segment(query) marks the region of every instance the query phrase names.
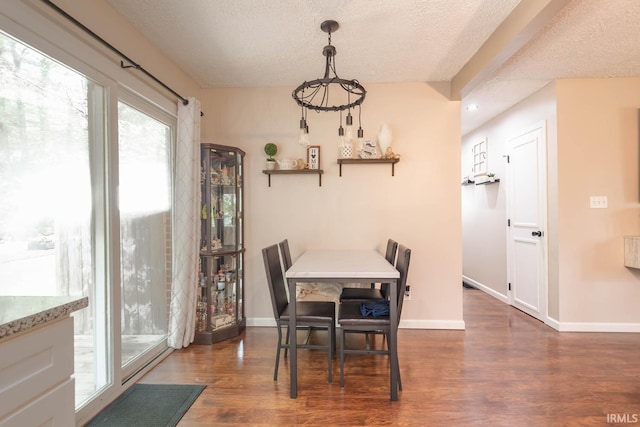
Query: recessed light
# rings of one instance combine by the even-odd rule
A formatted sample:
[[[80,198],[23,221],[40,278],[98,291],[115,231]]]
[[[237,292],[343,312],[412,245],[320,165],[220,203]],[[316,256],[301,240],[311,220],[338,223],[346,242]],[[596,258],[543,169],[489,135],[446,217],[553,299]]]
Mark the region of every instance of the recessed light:
[[[469,104],[466,108],[467,111],[474,111],[478,109],[478,105],[476,104]]]

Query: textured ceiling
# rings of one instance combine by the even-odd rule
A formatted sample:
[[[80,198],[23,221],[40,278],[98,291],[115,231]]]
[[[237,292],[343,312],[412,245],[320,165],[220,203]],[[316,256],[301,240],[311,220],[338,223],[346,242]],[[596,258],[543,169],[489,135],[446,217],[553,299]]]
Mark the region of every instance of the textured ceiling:
[[[340,22],[340,29],[332,35],[332,43],[337,49],[336,66],[339,77],[367,83],[413,81],[452,81],[483,46],[494,32],[520,3],[538,2],[542,0],[307,0],[107,0],[142,33],[174,60],[203,87],[284,86],[295,87],[303,81],[320,77],[325,70],[322,49],[327,43],[327,35],[320,30],[320,23],[328,18]],[[549,18],[532,34],[518,33],[512,36],[515,42],[522,38],[526,43],[513,52],[503,49],[490,69],[474,71],[483,78],[463,88],[463,104],[476,103],[481,107],[475,112],[462,111],[462,134],[470,131],[555,79],[567,77],[601,77],[640,76],[640,0],[551,0],[566,6]]]

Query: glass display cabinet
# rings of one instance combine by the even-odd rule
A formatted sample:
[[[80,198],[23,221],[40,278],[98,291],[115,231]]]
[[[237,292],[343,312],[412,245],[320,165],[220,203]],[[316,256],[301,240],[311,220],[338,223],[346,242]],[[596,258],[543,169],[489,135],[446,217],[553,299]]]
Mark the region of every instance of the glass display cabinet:
[[[195,336],[194,344],[212,344],[239,335],[246,325],[244,313],[244,282],[243,195],[243,162],[245,153],[238,148],[209,144],[201,144],[201,204],[200,219],[201,223],[200,254]]]

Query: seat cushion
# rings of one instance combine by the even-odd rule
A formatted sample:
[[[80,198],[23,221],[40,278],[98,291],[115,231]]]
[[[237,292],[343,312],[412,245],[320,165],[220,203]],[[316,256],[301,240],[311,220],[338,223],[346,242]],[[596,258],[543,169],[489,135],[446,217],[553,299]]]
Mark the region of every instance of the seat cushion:
[[[304,301],[300,302],[297,302],[296,307],[297,312],[296,315],[298,323],[309,322],[322,322],[331,323],[335,322],[335,303],[327,301]],[[289,312],[289,304],[280,317],[281,321],[288,321],[290,317]]]
[[[385,300],[385,299],[380,289],[362,288],[357,288],[347,287],[342,289],[340,296],[340,301],[357,301],[361,302],[375,300],[373,301],[381,300]]]
[[[344,326],[356,326],[387,327],[390,325],[389,316],[373,317],[366,317],[361,314],[360,309],[360,303],[345,302],[345,303],[340,304],[338,318],[339,325]]]

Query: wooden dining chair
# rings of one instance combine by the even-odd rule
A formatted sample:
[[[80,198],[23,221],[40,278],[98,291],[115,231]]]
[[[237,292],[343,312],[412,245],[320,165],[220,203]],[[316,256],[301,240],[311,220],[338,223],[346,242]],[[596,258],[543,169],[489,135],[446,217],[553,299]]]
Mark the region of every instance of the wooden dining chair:
[[[391,332],[390,315],[377,317],[367,316],[363,315],[360,310],[360,304],[348,304],[339,305],[338,321],[340,332],[340,386],[344,387],[344,367],[346,354],[381,354],[390,355],[392,350],[397,353],[397,349],[393,349],[389,348],[388,334]],[[411,250],[402,245],[399,245],[397,263],[396,267],[399,273],[398,286],[398,296],[396,302],[389,302],[397,304],[397,316],[399,324],[401,315],[411,254]],[[380,333],[385,335],[387,344],[386,348],[378,349],[373,349],[368,347],[364,349],[347,349],[345,344],[346,342],[346,335],[350,333]],[[398,373],[398,380],[399,389],[402,390],[402,385],[400,377],[399,363],[397,367]]]
[[[262,250],[264,263],[278,334],[278,341],[274,373],[274,381],[277,381],[278,370],[281,350],[289,348],[289,322],[290,318],[289,311],[289,300],[287,296],[285,279],[283,273],[280,255],[277,243]],[[330,301],[304,301],[296,303],[296,313],[297,325],[302,329],[314,328],[314,330],[323,329],[327,331],[327,337],[326,344],[310,344],[306,342],[298,344],[298,348],[327,350],[328,364],[328,382],[332,383],[332,362],[335,346],[335,303]],[[286,335],[283,343],[282,329],[286,329]]]
[[[340,303],[358,303],[370,301],[382,301],[388,299],[388,284],[381,284],[380,288],[376,288],[373,282],[369,288],[344,287],[341,292],[339,299]],[[398,246],[397,242],[391,239],[388,239],[384,258],[394,266]]]

